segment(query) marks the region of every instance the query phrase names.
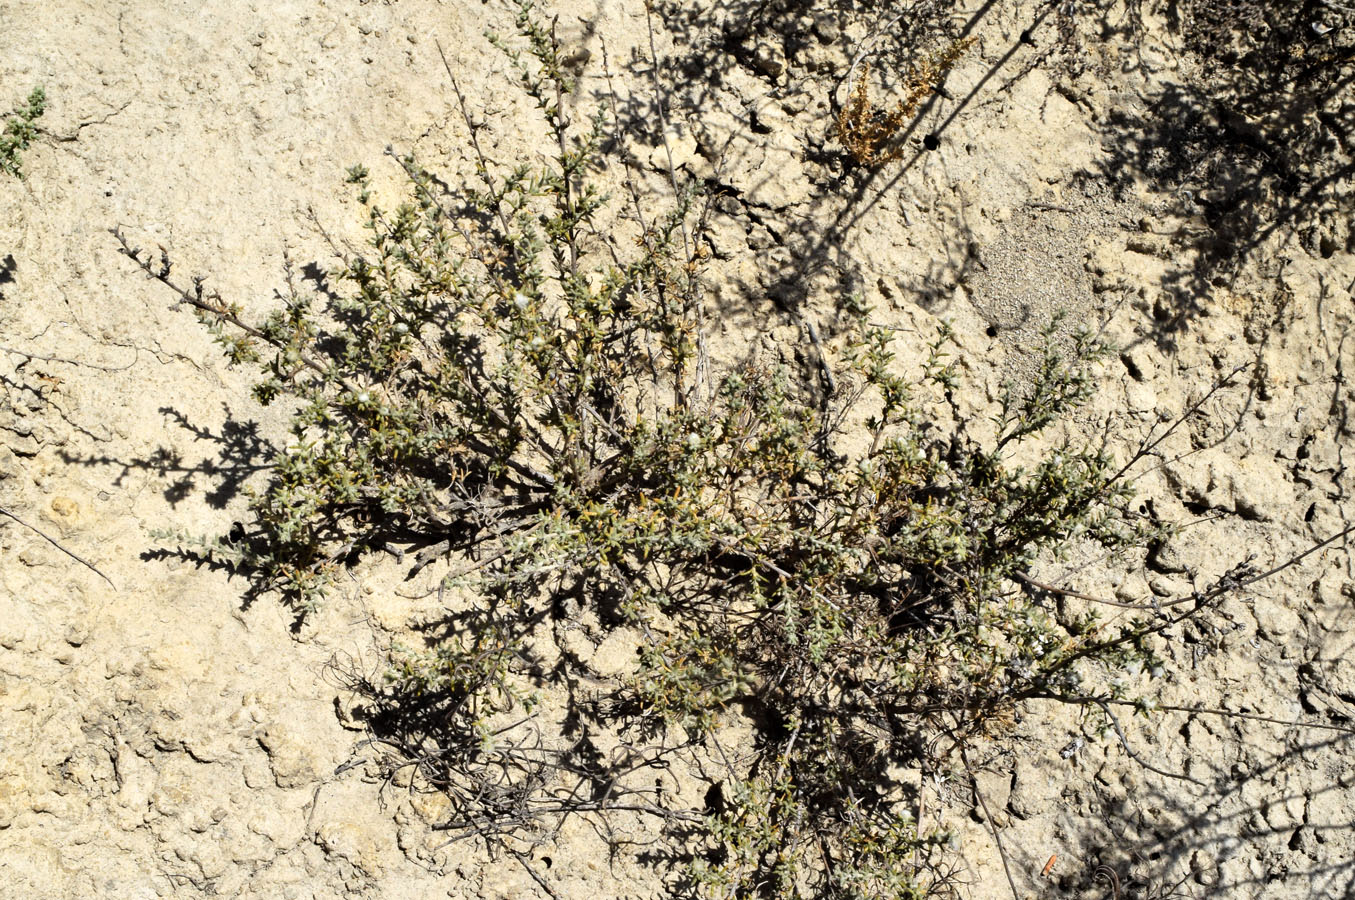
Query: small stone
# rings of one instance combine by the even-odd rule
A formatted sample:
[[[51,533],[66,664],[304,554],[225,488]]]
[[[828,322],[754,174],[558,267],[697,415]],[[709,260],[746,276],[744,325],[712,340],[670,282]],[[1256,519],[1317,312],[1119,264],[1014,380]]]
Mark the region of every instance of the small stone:
[[[1230,490],[1232,503],[1237,513],[1244,518],[1262,521],[1273,521],[1276,500],[1283,495],[1282,489],[1290,485],[1283,468],[1271,460],[1263,460],[1253,455],[1239,461],[1236,469],[1230,475]]]
[[[591,51],[586,47],[578,46],[563,51],[560,55],[560,65],[576,76],[580,75],[591,57]]]
[[[1197,850],[1191,856],[1191,868],[1195,882],[1203,886],[1212,886],[1218,882],[1218,866],[1213,856],[1204,850]]]
[[[560,638],[560,649],[580,663],[587,665],[594,655],[595,649],[594,644],[580,630],[572,629],[564,632]]]
[[[634,671],[638,663],[638,651],[643,639],[638,632],[633,629],[623,627],[615,630],[597,647],[592,657],[590,664],[594,671],[603,676],[614,676]]]
[[[1157,404],[1157,400],[1155,392],[1151,386],[1137,382],[1129,382],[1125,387],[1127,407],[1130,411],[1143,413],[1154,411]]]
[[[451,802],[447,795],[441,790],[420,790],[411,792],[410,797],[411,806],[415,812],[425,823],[432,825],[444,822],[451,807]]]
[[[281,846],[288,846],[298,838],[300,825],[291,824],[288,819],[279,809],[263,804],[251,817],[247,827],[250,832]]]
[[[829,13],[821,13],[815,17],[813,29],[815,34],[823,44],[834,44],[842,34],[839,20],[837,16]]]
[[[774,80],[780,77],[786,67],[786,60],[784,50],[781,46],[769,41],[760,41],[752,48],[751,61],[756,70]]]
[[[1018,760],[1015,769],[1009,793],[1007,807],[1016,818],[1027,819],[1048,811],[1051,799],[1059,796],[1059,787],[1045,770],[1028,760]]]
[[[676,131],[669,131],[666,136],[666,140],[660,142],[649,155],[649,164],[656,171],[663,173],[668,171],[670,158],[674,169],[701,167],[695,163],[699,156],[697,141],[693,136]]]
[[[1190,595],[1191,587],[1184,579],[1167,576],[1157,575],[1149,578],[1149,587],[1154,596],[1166,599],[1175,599]]]
[[[347,730],[354,731],[365,731],[368,708],[357,695],[350,694],[343,696],[335,696],[334,701],[336,716],[341,726]]]
[[[1278,640],[1284,639],[1297,633],[1301,626],[1301,619],[1297,612],[1282,603],[1272,602],[1263,598],[1256,598],[1252,608],[1252,612],[1257,622],[1258,628],[1265,637]]]
[[[1184,558],[1181,545],[1178,539],[1168,539],[1150,551],[1147,561],[1149,568],[1155,571],[1168,574],[1183,573],[1189,570]]]
[[[19,553],[18,558],[25,566],[36,567],[54,565],[56,561],[48,544],[35,542]]]
[[[1331,690],[1339,695],[1355,696],[1355,661],[1345,655],[1340,655],[1326,662],[1325,671]]]
[[[276,723],[269,726],[259,738],[259,743],[267,751],[276,784],[283,788],[303,787],[314,782],[319,775],[315,749],[311,743],[302,739],[284,725]]]
[[[1153,381],[1158,369],[1158,363],[1150,349],[1143,344],[1138,344],[1121,353],[1121,360],[1131,377],[1138,381]]]
[[[751,249],[759,251],[766,250],[776,245],[776,240],[768,229],[760,223],[756,223],[749,230],[747,236],[748,245]]]
[[[323,823],[318,830],[315,839],[328,855],[335,856],[347,861],[369,875],[379,875],[383,868],[380,857],[380,850],[372,836],[355,823],[340,821]]]

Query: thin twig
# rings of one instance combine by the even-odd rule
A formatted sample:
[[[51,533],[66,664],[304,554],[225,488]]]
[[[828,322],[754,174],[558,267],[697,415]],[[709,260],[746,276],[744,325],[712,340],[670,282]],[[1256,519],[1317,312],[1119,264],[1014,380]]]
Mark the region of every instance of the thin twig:
[[[117,587],[111,579],[90,562],[68,549],[55,539],[38,528],[30,524],[5,508],[0,507],[0,515],[6,516],[22,526],[36,533],[65,554],[83,565],[100,576],[116,591]]]
[[[683,192],[678,183],[669,132],[670,127],[657,75],[658,61],[651,4],[645,3],[645,10],[650,59],[649,71],[654,93],[655,108],[658,116],[669,181],[675,201],[679,203],[683,214],[679,222],[683,245],[684,259],[688,265],[688,285],[686,291],[690,296],[691,267],[697,257],[682,201]],[[705,392],[706,396],[699,398],[708,401],[710,392],[708,352],[705,341],[706,324],[704,299],[699,293],[695,304],[697,347],[696,388]]]
[[[1238,718],[1292,727],[1331,731],[1349,735],[1355,735],[1355,728],[1323,723],[1306,722],[1220,709],[1175,705],[1159,704],[1158,709],[1204,715],[1214,715],[1229,718]],[[1128,704],[1133,701],[1117,701],[1107,700],[1108,703]]]
[[[979,787],[976,775],[970,764],[966,748],[963,743],[957,744],[963,762],[970,776],[972,788],[975,796],[984,812],[984,817],[990,833],[994,839],[1008,884],[1011,890],[1014,900],[1021,900],[1021,894],[1017,888],[1011,870],[1006,852],[995,821]]]
[[[658,59],[655,41],[652,10],[650,3],[645,3],[645,10],[650,56],[650,74],[654,92],[655,105],[660,127],[667,165],[667,173],[675,198],[680,197],[682,192],[678,184],[669,135],[669,124],[657,75]],[[690,238],[685,217],[680,224],[685,256],[689,260],[693,258]]]
[[[1194,616],[1209,603],[1231,592],[1241,590],[1270,577],[1296,564],[1308,556],[1355,531],[1353,524],[1267,571],[1256,575],[1245,574],[1251,567],[1246,563],[1240,564],[1219,578],[1215,585],[1207,591],[1195,591],[1189,596],[1158,604],[1164,608],[1193,602],[1194,607],[1172,616],[1161,616],[1152,624],[1112,639],[1088,644],[1060,661],[1055,669],[1051,669],[1049,674],[1058,669],[1065,669],[1072,664],[1107,649],[1163,632],[1175,625]]]
[[[1021,571],[1016,571],[1011,574],[1014,579],[1039,591],[1100,603],[1105,603],[1109,605],[1133,608],[1139,608],[1141,604],[1131,604],[1114,601],[1107,601],[1098,597],[1073,590],[1059,587],[1038,581]]]
[[[555,900],[561,900],[560,896],[544,878],[535,869],[520,851],[512,847],[507,847],[509,852],[520,864],[527,872],[533,880]]]
[[[861,43],[858,51],[849,66],[846,78],[836,87],[840,88],[843,83],[849,86],[855,84],[855,73],[862,60],[871,52],[883,33],[902,19],[909,9],[905,9],[880,26],[872,29]],[[836,88],[833,94],[836,99]]]
[[[30,360],[49,362],[56,362],[103,371],[112,372],[124,371],[132,367],[136,362],[140,352],[134,348],[135,355],[133,360],[125,366],[119,367],[104,366],[61,357],[35,354],[0,344],[0,350],[9,353],[25,357]]]
[[[1237,718],[1274,724],[1295,728],[1305,728],[1329,731],[1355,736],[1355,727],[1287,719],[1215,708],[1184,705],[1157,704],[1155,708],[1159,710],[1204,715],[1212,715],[1228,718]],[[1050,694],[1033,695],[1030,699],[1054,700],[1065,703],[1086,704],[1092,703],[1121,706],[1140,706],[1136,701],[1105,697],[1075,696],[1069,697]]]
[[[812,342],[817,350],[820,365],[825,377],[831,394],[837,394],[837,383],[828,360],[815,323],[807,317],[802,317]]]
[[[1324,540],[1314,545],[1304,552],[1293,557],[1265,572],[1245,579],[1238,584],[1236,588],[1241,589],[1268,578],[1296,564],[1306,557],[1355,531],[1355,524],[1336,533]]]
[[[1093,871],[1093,880],[1100,879],[1104,880],[1111,885],[1112,891],[1112,900],[1120,900],[1121,892],[1121,886],[1117,873],[1107,865],[1100,865]]]
[[[1023,572],[1015,571],[1010,577],[1037,590],[1119,608],[1157,611],[1197,600],[1194,595],[1166,601],[1147,603],[1134,603],[1107,599],[1038,581]],[[1355,531],[1355,526],[1350,526],[1266,572],[1248,578],[1233,585],[1229,585],[1226,589],[1242,589],[1274,575],[1287,568],[1296,564],[1304,558]],[[1223,589],[1217,589],[1205,599],[1211,599],[1215,593],[1221,593]]]
[[[471,143],[477,159],[477,169],[491,195],[497,199],[499,195],[488,160],[481,147],[478,138],[479,125],[472,118],[467,106],[466,98],[452,70],[439,41],[434,41],[443,62],[458,101],[459,109],[468,130]],[[495,202],[494,212],[500,223],[505,240],[512,232],[500,202]],[[516,266],[518,262],[518,254],[516,248],[511,242],[507,242],[507,248]]]
[[[1174,773],[1155,767],[1140,757],[1130,744],[1126,735],[1121,726],[1119,721],[1107,703],[1098,699],[1093,701],[1099,706],[1111,722],[1121,744],[1130,758],[1147,770],[1168,778],[1187,781],[1197,785],[1203,786],[1203,782],[1183,773]]]
[[[1228,374],[1214,383],[1208,392],[1173,421],[1169,427],[1159,436],[1151,441],[1146,437],[1138,449],[1124,466],[1105,482],[1111,484],[1117,481],[1140,459],[1149,454],[1172,434],[1184,422],[1197,411],[1216,393],[1231,382],[1240,372],[1249,367],[1252,363],[1244,363],[1238,365]]]

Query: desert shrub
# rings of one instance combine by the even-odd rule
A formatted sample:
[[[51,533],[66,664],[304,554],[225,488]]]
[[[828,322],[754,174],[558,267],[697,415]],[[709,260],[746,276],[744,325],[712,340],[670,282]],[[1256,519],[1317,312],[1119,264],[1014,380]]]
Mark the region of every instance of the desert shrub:
[[[24,105],[15,110],[5,117],[3,130],[0,134],[0,172],[22,178],[22,168],[19,154],[28,148],[31,142],[37,135],[36,121],[45,111],[46,99],[44,89],[40,86],[33,89]]]
[[[431,782],[454,800],[447,831],[493,839],[575,812],[656,814],[695,846],[684,883],[707,896],[915,897],[947,890],[947,836],[912,819],[894,768],[932,755],[943,733],[953,747],[1000,730],[1024,700],[1113,687],[1122,672],[1154,669],[1151,615],[1102,626],[1093,611],[1055,615],[1050,594],[1025,575],[1037,559],[1082,541],[1117,550],[1141,546],[1156,530],[1129,510],[1129,492],[1105,451],[1042,436],[1090,395],[1093,367],[1108,349],[1089,334],[1060,345],[1052,327],[1034,380],[1004,393],[988,439],[960,415],[948,333],[943,326],[912,368],[897,360],[890,335],[855,298],[841,297],[846,335],[833,360],[837,392],[825,397],[780,360],[753,356],[720,372],[707,354],[700,194],[675,182],[665,207],[638,193],[624,216],[600,189],[597,171],[609,141],[606,109],[586,121],[552,32],[524,4],[518,23],[524,52],[503,43],[556,148],[547,164],[503,165],[484,156],[472,116],[466,116],[476,173],[469,183],[445,182],[411,157],[391,153],[407,179],[408,199],[392,211],[379,206],[360,166],[349,177],[366,209],[370,241],[332,273],[339,288],[323,302],[290,281],[282,307],[256,324],[199,280],[177,287],[167,260],[122,247],[212,329],[231,362],[258,366],[257,400],[292,404],[292,440],[254,500],[245,533],[206,543],[205,553],[232,560],[306,609],[322,599],[327,582],[361,555],[395,546],[454,557],[446,620],[425,646],[402,654],[383,683],[364,683],[380,719]],[[542,686],[567,683],[579,664],[541,671],[542,622],[587,618],[636,631],[643,643],[632,674],[611,681],[606,702],[579,707],[572,728],[637,737],[606,758],[583,737],[553,740],[535,716]],[[723,718],[743,713],[758,729],[756,762],[725,761],[720,802],[696,811],[625,780],[677,752],[709,753]],[[1012,461],[1018,446],[1034,464]]]

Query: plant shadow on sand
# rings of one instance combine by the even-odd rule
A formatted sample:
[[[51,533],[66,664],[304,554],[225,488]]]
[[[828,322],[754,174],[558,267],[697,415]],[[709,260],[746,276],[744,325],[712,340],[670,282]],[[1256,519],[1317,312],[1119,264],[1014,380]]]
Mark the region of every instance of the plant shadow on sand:
[[[1139,789],[1108,791],[1099,783],[1091,785],[1093,809],[1101,807],[1099,814],[1080,818],[1074,841],[1078,851],[1071,865],[1062,864],[1055,882],[1061,891],[1077,895],[1089,889],[1108,891],[1113,873],[1123,900],[1158,900],[1220,896],[1255,896],[1288,889],[1304,896],[1355,898],[1355,871],[1349,866],[1349,842],[1355,834],[1355,818],[1343,804],[1325,799],[1342,791],[1344,782],[1296,791],[1283,787],[1285,771],[1317,765],[1330,771],[1340,767],[1351,752],[1355,731],[1327,732],[1310,728],[1289,729],[1285,738],[1257,735],[1254,721],[1211,716],[1213,729],[1225,735],[1233,761],[1215,760],[1212,767],[1197,756],[1190,759],[1189,770],[1208,779],[1201,785],[1169,780],[1142,771]],[[1023,871],[1038,871],[1039,860],[1023,859]],[[1236,865],[1239,854],[1253,857],[1252,867]],[[1325,812],[1309,815],[1314,806]],[[1189,722],[1179,725],[1185,736]],[[1207,717],[1191,716],[1196,723]]]
[[[1355,142],[1355,106],[1348,101],[1355,78],[1355,10],[1324,2],[1261,3],[1256,0],[1192,0],[1171,6],[1170,36],[1180,43],[1184,76],[1161,81],[1141,109],[1129,103],[1112,109],[1102,122],[1104,157],[1098,170],[1079,177],[1100,179],[1127,190],[1139,179],[1155,191],[1171,223],[1168,231],[1190,262],[1167,274],[1155,312],[1158,343],[1170,348],[1218,287],[1231,287],[1246,270],[1257,270],[1263,279],[1278,275],[1277,248],[1291,247],[1324,259],[1355,248],[1350,222],[1355,214]]]

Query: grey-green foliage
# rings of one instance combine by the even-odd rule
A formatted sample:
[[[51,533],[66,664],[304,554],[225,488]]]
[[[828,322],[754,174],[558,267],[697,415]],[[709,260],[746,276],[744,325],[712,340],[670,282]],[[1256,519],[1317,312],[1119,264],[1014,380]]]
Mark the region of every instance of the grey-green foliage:
[[[23,174],[20,157],[20,152],[26,150],[37,135],[36,120],[43,114],[46,104],[45,90],[40,86],[33,89],[24,105],[5,117],[3,130],[0,134],[0,172],[22,178]]]
[[[613,785],[603,794],[575,791],[576,808],[602,815],[624,795],[622,775],[516,742],[502,715],[532,702],[531,662],[544,617],[569,602],[645,636],[635,675],[613,684],[614,709],[633,709],[661,749],[626,759],[664,758],[687,736],[709,733],[732,706],[751,712],[760,730],[760,762],[726,774],[727,807],[703,820],[710,853],[692,863],[690,885],[714,896],[770,896],[911,897],[943,890],[944,836],[915,827],[883,773],[918,754],[941,729],[965,741],[1032,697],[1072,692],[1109,669],[1152,663],[1148,625],[1129,618],[1103,629],[1090,613],[1059,622],[1043,596],[1019,579],[1038,558],[1079,539],[1122,550],[1148,538],[1104,452],[1069,442],[1049,447],[1029,469],[1010,463],[1009,452],[1067,414],[1090,393],[1090,368],[1106,349],[1084,335],[1066,355],[1050,340],[1032,388],[1005,395],[994,440],[974,440],[947,400],[958,384],[944,328],[917,369],[908,372],[864,307],[844,297],[845,344],[836,365],[840,391],[825,402],[778,360],[753,361],[716,373],[705,353],[700,198],[680,185],[663,209],[637,201],[628,220],[598,230],[615,207],[596,184],[609,118],[584,116],[552,35],[525,4],[518,24],[527,52],[508,51],[557,151],[547,164],[502,165],[482,154],[475,121],[467,114],[476,177],[451,189],[411,157],[392,154],[407,178],[408,200],[391,211],[377,204],[362,166],[349,171],[367,211],[369,246],[333,272],[340,289],[327,304],[292,286],[282,307],[257,325],[198,281],[176,291],[217,335],[232,362],[259,366],[258,400],[292,404],[294,437],[256,498],[247,535],[216,546],[307,607],[355,556],[396,545],[458,549],[472,571],[458,582],[474,591],[432,647],[405,655],[378,694],[407,737],[423,721],[419,766],[452,797],[457,829],[488,837],[563,810],[548,788],[561,778]],[[583,730],[619,727],[598,707],[578,712]],[[148,273],[170,284],[168,268],[123,245]],[[690,820],[652,797],[643,810]]]

